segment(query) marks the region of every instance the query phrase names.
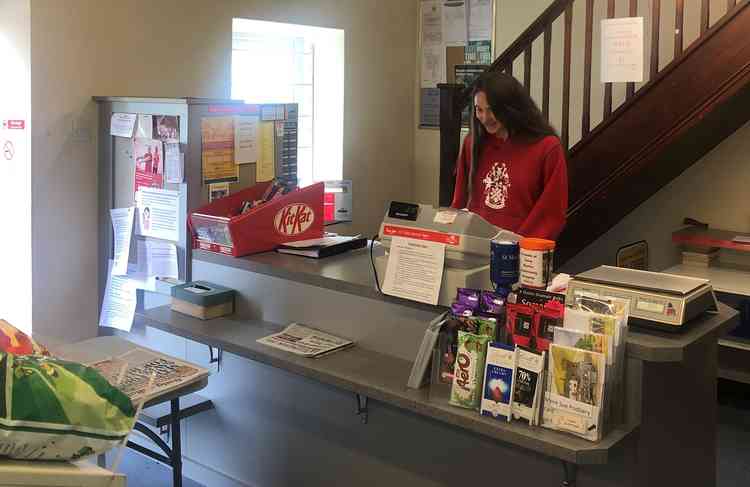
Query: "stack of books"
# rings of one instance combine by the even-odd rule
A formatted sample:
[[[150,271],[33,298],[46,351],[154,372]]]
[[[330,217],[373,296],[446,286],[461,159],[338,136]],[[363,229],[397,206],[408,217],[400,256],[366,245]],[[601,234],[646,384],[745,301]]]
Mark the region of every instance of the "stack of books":
[[[707,267],[716,263],[719,255],[719,248],[714,247],[697,250],[698,249],[690,250],[682,250],[682,264],[691,265]]]

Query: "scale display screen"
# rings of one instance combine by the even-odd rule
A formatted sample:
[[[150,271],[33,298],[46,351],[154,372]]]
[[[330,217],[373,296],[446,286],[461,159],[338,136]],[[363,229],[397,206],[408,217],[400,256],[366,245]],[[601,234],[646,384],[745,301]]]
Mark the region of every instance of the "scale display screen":
[[[644,311],[659,314],[663,314],[665,309],[665,305],[663,303],[650,300],[640,299],[636,299],[636,308],[641,311]]]

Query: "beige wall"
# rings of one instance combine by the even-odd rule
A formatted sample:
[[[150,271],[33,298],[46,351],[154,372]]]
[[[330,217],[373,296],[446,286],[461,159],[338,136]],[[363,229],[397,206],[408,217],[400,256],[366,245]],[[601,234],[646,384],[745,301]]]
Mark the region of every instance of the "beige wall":
[[[414,136],[412,119],[417,2],[398,0],[248,0],[203,1],[199,0],[165,0],[158,2],[139,0],[32,0],[32,22],[33,186],[34,326],[36,331],[72,340],[94,335],[98,314],[96,281],[97,265],[97,233],[96,112],[91,95],[119,95],[229,97],[230,88],[231,21],[234,16],[345,29],[346,40],[344,158],[344,177],[354,180],[354,232],[375,233],[387,199],[412,199]]]
[[[6,120],[24,120],[29,125],[30,102],[30,0],[0,0],[0,74],[0,230],[0,271],[2,275],[0,282],[0,319],[4,319],[26,332],[31,332],[32,318],[31,286],[32,282],[30,160],[29,150],[30,140],[28,125],[24,130],[7,129],[1,124]],[[12,154],[5,151],[12,146]]]
[[[683,216],[691,216],[708,221],[715,227],[744,231],[750,230],[750,213],[747,192],[741,181],[750,181],[750,166],[743,163],[750,147],[750,127],[746,125],[666,187],[630,214],[606,234],[593,243],[564,268],[570,272],[579,271],[600,263],[612,263],[618,247],[645,238],[650,244],[652,269],[660,270],[677,261],[677,251],[671,241],[671,231],[680,227]],[[415,199],[436,203],[439,187],[439,135],[437,131],[415,129]],[[506,49],[553,0],[527,0],[523,2],[498,0],[496,26],[497,54]],[[580,140],[583,91],[583,61],[585,2],[580,0],[574,3],[572,49],[570,139],[571,145]],[[559,130],[561,125],[563,18],[553,24],[550,108],[550,121]],[[595,5],[593,31],[591,123],[594,128],[602,120],[603,86],[599,81],[600,57],[599,49],[600,21],[606,14],[606,1],[596,0]],[[675,0],[662,0],[661,5],[659,60],[660,69],[672,61],[674,49]],[[700,2],[696,0],[685,1],[684,48],[688,47],[699,35]],[[541,104],[541,80],[543,48],[540,39],[534,43],[532,61],[532,96]],[[645,74],[647,82],[650,59],[650,14],[644,20],[645,42]],[[726,1],[712,0],[710,23],[715,23],[726,11]],[[615,109],[624,101],[625,85],[619,82],[613,86],[613,105]],[[616,16],[627,16],[628,2],[616,2]],[[522,55],[514,65],[515,76],[523,78]],[[639,13],[650,12],[651,1],[639,0]]]

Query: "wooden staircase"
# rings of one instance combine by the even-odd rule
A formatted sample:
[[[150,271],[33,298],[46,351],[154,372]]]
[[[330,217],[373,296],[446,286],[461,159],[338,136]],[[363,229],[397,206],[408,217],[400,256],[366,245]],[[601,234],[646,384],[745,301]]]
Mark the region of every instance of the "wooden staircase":
[[[562,118],[559,128],[562,143],[569,151],[569,205],[567,226],[558,240],[557,266],[573,257],[750,119],[750,0],[739,1],[728,0],[725,12],[709,27],[710,6],[718,3],[701,0],[698,38],[683,50],[684,0],[675,0],[675,16],[674,43],[674,59],[659,71],[661,0],[651,0],[649,12],[637,12],[637,0],[629,0],[628,15],[649,17],[651,46],[648,81],[637,89],[634,83],[627,83],[625,98],[618,108],[612,109],[612,84],[604,85],[601,123],[591,128],[592,109],[591,96],[593,31],[595,0],[578,0],[585,2],[583,90],[579,140],[571,145],[571,122],[575,123],[571,109],[571,67],[574,0],[557,0],[487,69],[513,73],[513,61],[523,56],[523,84],[529,91],[531,86],[532,43],[539,38],[543,46],[541,107],[546,117],[550,115],[550,103],[560,103]],[[441,85],[441,142],[440,205],[450,204],[454,184],[453,173],[460,145],[461,111],[470,101],[471,86]],[[550,69],[553,25],[559,18],[563,25],[562,97],[553,100],[550,94]],[[615,0],[606,0],[607,18],[615,17]]]

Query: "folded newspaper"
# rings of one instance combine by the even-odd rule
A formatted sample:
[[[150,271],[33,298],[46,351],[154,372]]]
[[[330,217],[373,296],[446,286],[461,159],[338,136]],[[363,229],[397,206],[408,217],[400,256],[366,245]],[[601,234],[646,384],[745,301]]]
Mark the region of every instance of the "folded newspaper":
[[[292,323],[280,332],[258,339],[257,342],[271,347],[307,357],[318,357],[353,345],[353,341],[342,338],[295,323]]]
[[[198,381],[209,374],[208,370],[166,355],[143,348],[135,348],[118,356],[88,364],[99,371],[111,384],[116,386],[130,398],[134,405],[142,400],[146,402],[156,397]],[[150,391],[146,395],[149,380],[154,373],[154,382]]]

